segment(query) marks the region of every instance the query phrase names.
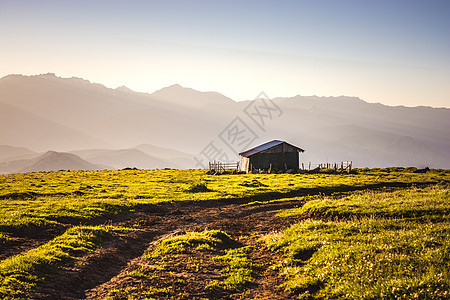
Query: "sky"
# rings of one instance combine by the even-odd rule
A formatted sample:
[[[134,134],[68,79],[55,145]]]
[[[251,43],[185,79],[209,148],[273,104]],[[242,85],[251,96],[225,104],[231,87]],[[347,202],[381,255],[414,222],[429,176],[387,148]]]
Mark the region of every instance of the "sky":
[[[450,107],[450,0],[359,0],[235,1],[129,0],[125,1],[109,0],[0,0],[0,78],[9,74],[37,75],[50,72],[62,77],[79,77],[114,88],[124,85],[136,91],[150,93],[175,83],[202,91],[216,91],[237,101],[254,99],[263,90],[269,97],[318,96],[356,96],[368,102],[378,102],[388,105]]]

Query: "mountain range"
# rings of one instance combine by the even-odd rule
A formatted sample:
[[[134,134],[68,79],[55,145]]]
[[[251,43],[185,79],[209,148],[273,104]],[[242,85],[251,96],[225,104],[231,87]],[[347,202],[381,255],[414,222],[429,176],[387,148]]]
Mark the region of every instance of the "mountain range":
[[[358,98],[342,96],[336,97],[301,96],[270,99],[263,94],[256,100],[235,101],[216,92],[201,92],[178,85],[167,87],[150,94],[135,92],[125,87],[113,89],[78,78],[62,78],[50,73],[36,76],[9,75],[0,79],[0,146],[0,173],[6,173],[45,169],[50,165],[55,169],[92,169],[136,167],[141,168],[192,168],[201,166],[198,161],[206,162],[211,158],[237,160],[240,151],[274,139],[285,140],[306,150],[300,157],[302,163],[315,163],[352,161],[355,167],[409,166],[439,168],[450,168],[450,108],[388,106],[377,103],[368,103]],[[37,164],[36,159],[44,160],[66,160],[72,163],[67,165]]]

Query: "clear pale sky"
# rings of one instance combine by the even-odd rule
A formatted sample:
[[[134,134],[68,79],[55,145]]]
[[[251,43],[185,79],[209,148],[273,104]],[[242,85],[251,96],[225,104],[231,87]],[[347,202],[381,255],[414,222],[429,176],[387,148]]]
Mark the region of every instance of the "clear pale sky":
[[[333,96],[347,95],[359,97],[369,102],[378,102],[389,105],[450,107],[450,0],[395,0],[227,1],[192,1],[170,0],[163,1],[133,0],[124,1],[104,0],[0,0],[0,77],[10,74],[32,75],[50,72],[62,77],[79,77],[114,88],[123,85],[140,92],[151,92],[176,83],[202,91],[217,91],[237,101],[253,99],[263,90],[269,97],[304,95]]]

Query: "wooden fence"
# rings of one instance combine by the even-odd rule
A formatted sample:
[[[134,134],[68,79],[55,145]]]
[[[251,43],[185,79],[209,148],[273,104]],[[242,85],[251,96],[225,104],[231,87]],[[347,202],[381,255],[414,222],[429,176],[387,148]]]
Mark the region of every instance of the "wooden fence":
[[[209,162],[209,169],[210,171],[214,170],[217,171],[234,170],[239,171],[240,167],[240,162],[228,162],[212,161],[214,162]]]
[[[331,169],[337,171],[342,171],[351,172],[352,168],[352,161],[345,161],[347,162],[333,163],[313,164],[310,162],[307,164],[301,163],[300,170],[309,171],[317,171],[325,169]],[[240,162],[226,162],[214,161],[209,163],[209,171],[213,171],[218,172],[228,170],[233,170],[240,171]]]
[[[345,161],[347,162],[333,163],[314,164],[310,163],[305,165],[303,162],[301,165],[301,169],[310,171],[313,170],[332,169],[336,171],[345,171],[350,172],[352,169],[352,161]]]

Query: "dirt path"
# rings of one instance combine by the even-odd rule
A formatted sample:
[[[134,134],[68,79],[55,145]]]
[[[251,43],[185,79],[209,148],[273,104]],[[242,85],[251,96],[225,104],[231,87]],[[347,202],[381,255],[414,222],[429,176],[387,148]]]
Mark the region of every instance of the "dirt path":
[[[103,299],[113,290],[117,290],[136,285],[150,284],[156,286],[164,286],[170,283],[177,299],[194,299],[204,297],[211,299],[248,299],[252,298],[275,299],[286,299],[287,295],[276,287],[281,283],[275,271],[271,272],[267,267],[269,262],[273,260],[274,254],[263,249],[254,238],[244,240],[242,245],[257,245],[250,255],[258,266],[255,273],[255,280],[244,295],[239,292],[230,292],[219,294],[207,294],[204,290],[204,282],[213,278],[221,266],[207,265],[203,267],[211,269],[211,273],[191,272],[182,281],[178,280],[178,285],[168,282],[166,277],[153,278],[151,283],[131,277],[127,274],[147,263],[142,261],[141,256],[155,248],[158,242],[179,232],[208,230],[215,229],[223,230],[236,240],[243,236],[248,236],[280,230],[300,220],[302,217],[281,218],[276,216],[276,212],[281,209],[300,206],[304,203],[300,201],[291,201],[247,206],[236,204],[190,202],[186,203],[174,203],[155,206],[123,216],[119,220],[113,221],[111,225],[119,225],[138,228],[140,230],[118,236],[104,244],[102,248],[88,255],[74,264],[66,267],[61,274],[42,285],[28,297],[36,299]],[[208,260],[198,258],[203,262]]]

